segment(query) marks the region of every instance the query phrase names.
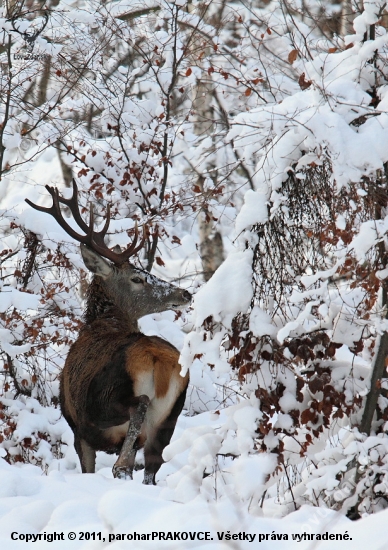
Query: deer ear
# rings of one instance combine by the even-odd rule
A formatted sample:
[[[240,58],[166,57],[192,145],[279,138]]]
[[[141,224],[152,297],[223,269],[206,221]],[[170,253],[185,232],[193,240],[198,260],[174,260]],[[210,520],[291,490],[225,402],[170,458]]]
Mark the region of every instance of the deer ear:
[[[105,279],[112,273],[113,269],[109,263],[95,251],[85,245],[81,245],[81,253],[84,263],[88,270],[97,275]]]

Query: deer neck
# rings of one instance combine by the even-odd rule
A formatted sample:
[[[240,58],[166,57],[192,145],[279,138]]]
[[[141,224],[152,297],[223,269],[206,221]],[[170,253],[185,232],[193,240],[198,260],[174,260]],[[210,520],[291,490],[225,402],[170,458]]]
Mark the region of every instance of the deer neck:
[[[109,295],[103,281],[100,277],[94,277],[88,289],[86,307],[84,314],[84,320],[86,325],[91,325],[94,321],[104,319],[111,319],[122,324],[125,328],[131,332],[138,333],[139,331],[137,318],[131,318],[129,314],[117,306]]]

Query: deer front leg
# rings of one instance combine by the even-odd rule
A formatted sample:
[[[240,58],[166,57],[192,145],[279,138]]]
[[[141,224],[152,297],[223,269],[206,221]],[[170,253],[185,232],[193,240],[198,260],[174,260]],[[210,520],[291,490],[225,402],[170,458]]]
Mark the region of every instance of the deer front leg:
[[[140,434],[142,425],[150,402],[149,396],[143,395],[136,399],[137,403],[134,413],[130,415],[130,420],[127,434],[125,438],[118,458],[112,470],[114,477],[122,479],[133,479],[133,471],[136,452],[135,443]]]

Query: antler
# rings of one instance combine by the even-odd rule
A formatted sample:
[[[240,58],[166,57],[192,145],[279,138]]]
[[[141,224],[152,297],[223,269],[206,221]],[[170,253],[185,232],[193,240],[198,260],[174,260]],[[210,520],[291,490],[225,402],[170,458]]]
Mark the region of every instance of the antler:
[[[49,17],[46,11],[43,15],[45,21],[42,27],[31,34],[29,34],[25,31],[26,32],[19,31],[15,26],[15,20],[22,15],[26,15],[35,12],[33,11],[28,11],[22,14],[20,11],[17,15],[14,15],[11,19],[6,21],[11,21],[12,26],[15,32],[21,35],[28,44],[28,50],[33,51],[34,47],[34,42],[43,31],[47,25]]]
[[[34,40],[43,32],[48,23],[49,17],[46,11],[43,16],[44,16],[45,20],[45,21],[42,27],[38,32],[34,34]]]
[[[135,228],[135,233],[133,241],[129,247],[121,253],[117,253],[109,249],[104,241],[110,222],[110,204],[107,208],[107,214],[105,224],[102,230],[98,232],[94,231],[94,216],[92,204],[90,202],[90,208],[89,227],[81,217],[78,202],[78,188],[76,183],[73,179],[73,193],[71,199],[66,199],[60,196],[57,188],[46,185],[46,188],[53,198],[53,203],[51,207],[43,207],[33,203],[28,199],[24,199],[27,203],[36,210],[50,214],[67,233],[77,241],[89,247],[102,256],[108,259],[117,265],[123,264],[143,247],[145,240],[145,231],[143,228],[143,236],[139,245],[136,246],[138,238],[138,228],[136,223]],[[69,225],[63,217],[60,207],[60,203],[65,204],[70,210],[77,224],[86,235],[79,234]]]

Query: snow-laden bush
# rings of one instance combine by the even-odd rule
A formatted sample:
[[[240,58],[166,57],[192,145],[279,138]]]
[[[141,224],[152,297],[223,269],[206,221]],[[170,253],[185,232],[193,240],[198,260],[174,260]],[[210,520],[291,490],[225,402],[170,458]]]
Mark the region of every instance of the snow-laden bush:
[[[234,456],[233,472],[245,469],[245,455],[252,456],[263,451],[277,457],[264,482],[257,476],[256,504],[261,498],[277,495],[284,504],[298,506],[305,502],[333,507],[355,515],[385,507],[388,497],[385,482],[387,400],[383,389],[379,397],[388,347],[385,342],[387,297],[385,285],[386,269],[388,126],[388,113],[385,104],[387,69],[387,34],[383,27],[373,27],[373,39],[359,35],[359,19],[355,25],[358,34],[346,38],[346,48],[295,56],[293,66],[299,74],[298,87],[281,97],[235,116],[229,134],[241,157],[254,156],[257,160],[253,190],[247,191],[234,227],[242,249],[233,253],[194,300],[193,332],[186,337],[181,362],[186,369],[194,362],[220,376],[233,369],[239,384],[237,401],[249,404],[242,426],[250,423],[248,411],[253,411],[251,431],[230,420],[221,422],[213,437],[221,436],[212,471],[214,486],[220,487],[220,477],[233,488],[239,476],[228,477],[229,463],[219,466],[220,457]],[[375,18],[368,25],[376,23],[382,5],[375,3]],[[236,282],[236,274],[244,257],[246,264]],[[204,491],[211,483],[207,475],[201,483]],[[181,470],[191,477],[189,464]],[[371,381],[372,372],[381,374]],[[251,290],[245,288],[250,278]],[[353,436],[358,443],[348,443]]]

